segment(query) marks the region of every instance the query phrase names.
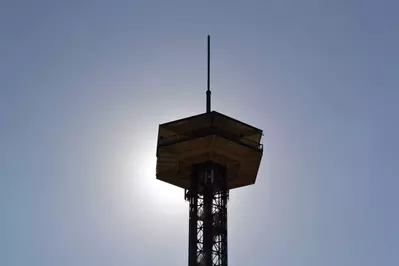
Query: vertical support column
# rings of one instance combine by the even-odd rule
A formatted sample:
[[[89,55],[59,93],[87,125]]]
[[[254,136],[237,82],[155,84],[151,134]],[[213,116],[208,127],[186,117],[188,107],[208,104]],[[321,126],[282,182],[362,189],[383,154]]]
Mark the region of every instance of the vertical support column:
[[[229,196],[229,192],[227,186],[227,180],[225,172],[225,169],[223,169],[223,176],[221,180],[220,192],[221,198],[220,205],[221,219],[220,224],[221,222],[221,231],[220,238],[221,242],[220,253],[220,265],[223,266],[227,266],[228,264],[228,255],[227,257],[228,251],[228,242],[227,235],[228,237],[227,230],[227,204]]]
[[[213,188],[214,182],[214,170],[212,166],[208,166],[210,167],[205,171],[204,186],[204,228],[203,232],[204,238],[204,243],[203,247],[204,251],[204,260],[205,266],[212,266],[213,252],[213,217],[213,199],[214,193]]]
[[[213,235],[214,239],[213,248],[213,266],[227,266],[227,212],[228,192],[225,171],[224,167],[217,167],[217,173],[215,182],[214,187],[215,191],[213,198]]]
[[[199,186],[198,177],[198,173],[195,169],[190,181],[190,190],[186,191],[186,198],[189,202],[189,248],[188,261],[189,259],[188,266],[197,266],[197,234],[198,212],[198,184]]]

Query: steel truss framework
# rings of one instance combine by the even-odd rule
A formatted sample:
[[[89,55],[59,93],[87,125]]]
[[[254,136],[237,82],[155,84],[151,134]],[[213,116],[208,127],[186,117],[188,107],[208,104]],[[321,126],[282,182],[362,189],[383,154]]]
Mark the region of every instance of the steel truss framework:
[[[227,205],[229,194],[225,172],[225,168],[213,162],[209,162],[204,164],[194,166],[194,171],[190,184],[190,189],[185,191],[185,197],[189,204],[189,266],[227,266]]]

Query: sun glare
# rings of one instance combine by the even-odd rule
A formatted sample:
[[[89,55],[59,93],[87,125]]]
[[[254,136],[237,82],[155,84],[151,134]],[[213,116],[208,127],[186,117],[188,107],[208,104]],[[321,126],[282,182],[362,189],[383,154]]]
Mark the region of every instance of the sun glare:
[[[128,157],[125,168],[125,172],[131,181],[132,187],[132,193],[140,196],[140,200],[149,200],[152,204],[160,209],[167,206],[171,208],[184,205],[184,194],[183,190],[156,179],[156,155],[154,150],[152,149],[153,145],[144,145],[148,143],[143,143],[133,151],[132,151]]]

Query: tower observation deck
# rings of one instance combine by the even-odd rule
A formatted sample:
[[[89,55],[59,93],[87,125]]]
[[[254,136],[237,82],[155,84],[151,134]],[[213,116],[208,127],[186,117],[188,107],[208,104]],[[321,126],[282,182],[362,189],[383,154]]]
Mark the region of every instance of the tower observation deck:
[[[229,197],[229,190],[250,185],[255,183],[263,152],[263,147],[261,143],[262,130],[217,112],[210,110],[210,36],[208,36],[208,74],[207,105],[206,112],[198,115],[166,123],[159,125],[158,136],[156,174],[157,179],[182,188],[186,199],[189,203],[189,251],[188,266],[227,266],[227,204]]]

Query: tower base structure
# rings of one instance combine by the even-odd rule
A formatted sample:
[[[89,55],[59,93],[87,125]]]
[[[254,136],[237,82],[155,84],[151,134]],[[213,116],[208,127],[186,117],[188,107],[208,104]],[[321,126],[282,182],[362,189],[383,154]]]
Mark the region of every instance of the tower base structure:
[[[225,171],[225,167],[211,161],[193,166],[193,175],[190,181],[190,189],[185,190],[185,197],[189,204],[189,266],[227,266],[227,213],[228,191]]]

